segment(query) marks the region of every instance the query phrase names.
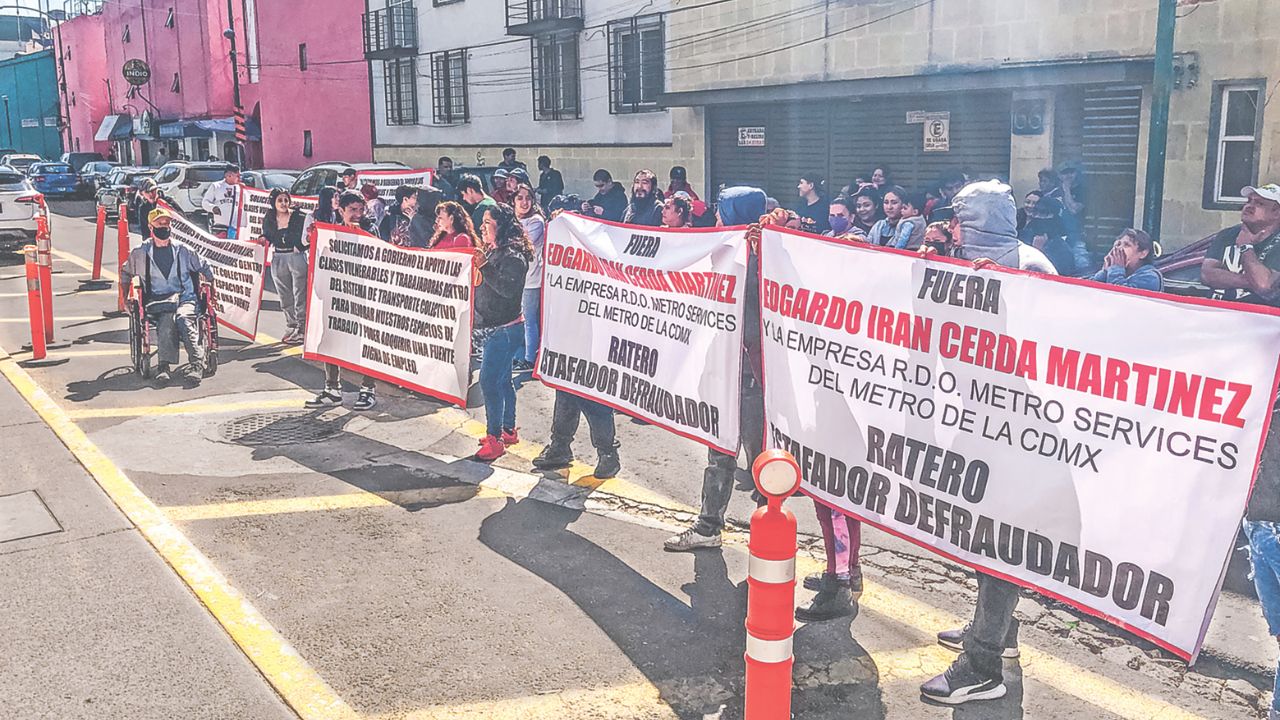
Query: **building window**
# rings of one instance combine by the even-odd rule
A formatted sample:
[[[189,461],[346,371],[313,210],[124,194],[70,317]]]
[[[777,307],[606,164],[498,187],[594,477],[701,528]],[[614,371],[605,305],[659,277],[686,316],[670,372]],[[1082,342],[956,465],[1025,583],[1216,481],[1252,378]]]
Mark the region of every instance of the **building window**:
[[[179,93],[181,89],[180,77],[179,73],[174,73],[171,85],[171,92],[175,93]]]
[[[175,28],[175,12],[174,8],[169,8],[168,13],[166,19],[164,23],[164,27],[169,28]]]
[[[443,125],[465,123],[470,119],[466,86],[467,68],[467,49],[459,49],[447,51],[431,53],[432,90],[433,94],[433,123]]]
[[[122,43],[131,43],[131,37],[130,26],[126,24],[123,31],[122,36]]]
[[[633,113],[660,110],[657,100],[664,88],[665,61],[664,56],[664,32],[662,16],[655,14],[611,22],[608,26],[608,42],[610,109],[612,113]]]
[[[416,90],[416,62],[413,57],[384,60],[384,75],[387,125],[409,125],[416,124],[418,117]]]
[[[553,120],[576,119],[581,117],[580,79],[579,66],[578,33],[551,34],[535,37],[532,42],[532,72],[534,120]]]
[[[1265,91],[1265,80],[1215,81],[1211,110],[1209,145],[1206,157],[1206,175],[1204,193],[1204,205],[1206,209],[1237,209],[1246,201],[1241,192],[1244,187],[1257,184],[1259,171],[1259,131],[1262,125],[1263,98]]]
[[[72,106],[76,106],[76,95],[74,91],[70,94],[70,103]]]
[[[299,68],[302,72],[308,69],[307,47],[306,42],[298,45]]]
[[[304,130],[303,137],[303,156],[309,158],[313,156],[313,145],[312,130]]]

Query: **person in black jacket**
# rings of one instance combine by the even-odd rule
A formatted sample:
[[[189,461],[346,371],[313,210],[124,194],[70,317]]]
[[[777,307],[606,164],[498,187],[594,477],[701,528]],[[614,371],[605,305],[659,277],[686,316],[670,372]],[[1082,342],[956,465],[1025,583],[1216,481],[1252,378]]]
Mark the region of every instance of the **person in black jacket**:
[[[591,199],[582,203],[581,211],[588,216],[616,222],[622,221],[627,209],[628,201],[623,187],[614,182],[612,176],[607,170],[599,169],[594,173],[593,181],[598,193]]]
[[[623,219],[624,223],[628,224],[653,227],[660,227],[662,223],[662,211],[663,207],[661,193],[657,189],[657,179],[655,173],[647,169],[642,169],[636,173],[633,180],[632,197]]]
[[[487,433],[476,456],[479,460],[490,461],[504,455],[506,447],[519,441],[515,424],[516,398],[512,375],[513,358],[523,345],[524,331],[521,307],[526,275],[534,253],[529,238],[511,206],[499,202],[484,209],[480,229],[484,252],[475,259],[481,278],[474,295],[474,344],[481,348],[482,355],[479,381],[483,391],[486,411]]]
[[[273,251],[271,266],[272,279],[286,320],[287,331],[281,341],[287,345],[301,345],[305,333],[306,315],[305,309],[309,266],[307,253],[308,245],[304,232],[308,217],[301,211],[292,207],[291,195],[280,187],[270,191],[269,201],[272,211],[267,212],[262,223],[263,236]]]
[[[391,244],[402,247],[414,247],[411,229],[412,222],[417,213],[417,193],[419,188],[408,185],[401,185],[395,191],[394,202],[388,209],[379,224],[377,234],[383,240]],[[426,247],[423,245],[415,247]]]
[[[553,199],[563,193],[565,188],[562,174],[551,166],[551,158],[546,155],[542,155],[537,158],[537,165],[539,172],[539,182],[537,190],[539,201],[544,209],[550,212],[550,204]]]
[[[148,231],[148,221],[151,211],[155,209],[161,201],[168,205],[173,211],[177,213],[177,204],[160,189],[153,178],[145,178],[141,183],[138,191],[131,200],[129,209],[130,215],[128,219],[131,227],[140,228],[144,236]]]

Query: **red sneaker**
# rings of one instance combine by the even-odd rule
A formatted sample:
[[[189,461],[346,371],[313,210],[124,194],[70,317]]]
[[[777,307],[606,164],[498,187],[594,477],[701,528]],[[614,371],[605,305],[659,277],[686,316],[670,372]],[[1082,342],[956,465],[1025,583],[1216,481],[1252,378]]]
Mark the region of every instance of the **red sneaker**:
[[[516,444],[520,441],[519,438],[517,429],[513,429],[509,430],[503,430],[500,436],[500,440],[503,445],[508,447]]]
[[[481,442],[480,450],[475,455],[476,459],[487,462],[495,460],[505,454],[506,448],[500,439],[491,435],[487,435]]]

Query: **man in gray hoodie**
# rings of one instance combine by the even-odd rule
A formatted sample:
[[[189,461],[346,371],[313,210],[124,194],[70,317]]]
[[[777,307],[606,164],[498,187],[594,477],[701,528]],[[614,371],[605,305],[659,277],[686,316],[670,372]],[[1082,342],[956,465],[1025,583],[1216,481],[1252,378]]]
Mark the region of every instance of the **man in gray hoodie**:
[[[1017,585],[979,571],[977,600],[973,621],[963,629],[938,632],[938,643],[962,653],[944,673],[921,685],[921,694],[925,699],[950,705],[1003,697],[1008,690],[1003,682],[1002,658],[1018,658],[1017,637],[1018,625],[1012,614],[1020,597]],[[949,224],[959,257],[973,261],[980,266],[993,263],[1008,267],[1049,274],[1057,274],[1053,265],[1041,251],[1018,240],[1016,206],[1009,186],[996,179],[968,184],[951,201],[955,213]]]

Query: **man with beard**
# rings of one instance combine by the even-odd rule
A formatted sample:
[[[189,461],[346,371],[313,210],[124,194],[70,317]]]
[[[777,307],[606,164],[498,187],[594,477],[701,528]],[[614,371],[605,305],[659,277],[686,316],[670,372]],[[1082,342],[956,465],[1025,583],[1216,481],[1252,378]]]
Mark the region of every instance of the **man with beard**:
[[[623,223],[643,226],[660,227],[662,223],[663,202],[656,189],[656,175],[651,170],[643,169],[637,172],[633,180],[632,196],[623,219]]]

